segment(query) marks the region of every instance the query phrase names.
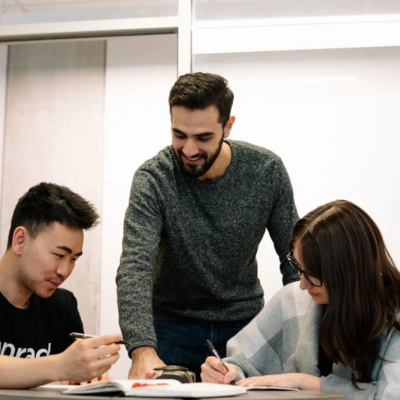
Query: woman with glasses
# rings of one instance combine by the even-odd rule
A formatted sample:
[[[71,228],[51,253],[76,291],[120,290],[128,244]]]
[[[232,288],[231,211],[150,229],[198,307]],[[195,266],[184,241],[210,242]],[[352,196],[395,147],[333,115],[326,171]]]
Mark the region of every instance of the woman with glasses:
[[[339,200],[319,207],[296,223],[290,242],[289,262],[299,273],[300,281],[286,286],[277,293],[252,322],[228,342],[228,357],[223,361],[227,368],[216,358],[210,356],[202,366],[202,380],[209,382],[230,383],[234,379],[239,386],[257,386],[262,385],[315,390],[346,392],[348,399],[400,399],[400,274],[386,248],[380,231],[371,218],[356,205],[347,201]]]

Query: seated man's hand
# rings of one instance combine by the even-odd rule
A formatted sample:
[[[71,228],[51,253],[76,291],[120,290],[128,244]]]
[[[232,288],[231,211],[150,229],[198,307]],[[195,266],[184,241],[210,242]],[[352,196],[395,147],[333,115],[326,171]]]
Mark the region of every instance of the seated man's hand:
[[[84,385],[100,381],[112,381],[112,377],[109,376],[107,371],[100,376],[88,381],[82,382],[65,381],[61,381],[60,384],[63,385]]]
[[[153,371],[155,367],[165,366],[165,364],[158,356],[154,348],[150,347],[138,347],[132,351],[132,365],[130,369],[128,379],[144,379],[146,374]]]
[[[100,377],[108,377],[108,375],[104,375],[119,358],[120,345],[115,343],[122,339],[121,334],[109,334],[88,339],[78,340],[71,345],[67,350],[56,356],[60,358],[57,364],[58,369],[57,374],[62,382],[87,382]]]
[[[237,377],[237,370],[235,365],[226,362],[222,363],[222,361],[215,357],[208,357],[205,362],[201,367],[201,375],[202,382],[216,383],[229,384]]]
[[[86,382],[81,382],[80,384],[82,385],[90,383],[92,383],[100,381],[112,381],[112,376],[111,378],[108,374],[108,372],[106,372],[102,374],[102,375],[91,380]]]

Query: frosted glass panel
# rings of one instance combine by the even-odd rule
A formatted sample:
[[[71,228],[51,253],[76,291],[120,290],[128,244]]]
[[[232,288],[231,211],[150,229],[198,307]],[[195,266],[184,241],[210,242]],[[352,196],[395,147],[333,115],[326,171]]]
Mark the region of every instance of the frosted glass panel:
[[[67,186],[92,202],[101,214],[104,116],[104,98],[106,41],[81,41],[74,42],[40,43],[10,46],[8,68],[7,92],[2,184],[2,194],[0,212],[1,253],[4,253],[13,210],[18,200],[30,187],[43,181],[56,183]],[[73,291],[78,301],[79,308],[86,331],[97,333],[99,324],[99,304],[101,233],[101,226],[85,233],[84,254],[78,262],[73,274],[62,286]]]
[[[400,186],[398,182],[398,159],[400,152],[400,122],[398,108],[400,101],[400,47],[384,48],[329,50],[201,55],[195,57],[194,70],[217,73],[227,78],[235,95],[233,114],[237,119],[229,137],[254,143],[270,149],[282,157],[292,181],[297,207],[301,216],[317,206],[336,199],[346,199],[354,202],[366,210],[378,224],[396,264],[400,266],[400,249],[398,243],[400,235]],[[268,236],[262,243],[258,254],[260,278],[266,292],[266,301],[281,285],[277,258]]]
[[[353,15],[390,14],[395,14],[400,13],[400,1],[395,0],[305,0],[194,0],[195,20],[199,21],[206,20],[252,19],[253,18],[278,18],[332,16]]]
[[[0,2],[0,24],[4,25],[55,22],[80,21],[106,19],[135,18],[168,17],[178,15],[178,0],[19,0],[17,1],[6,1]]]

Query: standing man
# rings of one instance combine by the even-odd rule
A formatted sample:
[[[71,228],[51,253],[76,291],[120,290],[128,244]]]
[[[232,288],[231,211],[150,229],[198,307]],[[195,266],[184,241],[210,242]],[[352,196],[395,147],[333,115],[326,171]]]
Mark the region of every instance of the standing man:
[[[141,166],[134,175],[128,208],[125,215],[123,249],[117,278],[120,324],[124,337],[133,344],[128,350],[132,360],[129,378],[143,378],[146,373],[165,363],[185,366],[200,376],[200,367],[206,356],[206,339],[211,339],[221,356],[225,357],[227,340],[244,327],[263,307],[263,290],[257,276],[257,250],[267,228],[280,259],[284,285],[298,279],[295,273],[286,260],[289,238],[297,216],[290,180],[281,159],[269,150],[243,142],[227,140],[236,118],[230,114],[234,96],[223,76],[203,73],[194,73],[181,76],[170,90],[169,103],[171,117],[172,145],[167,147]]]
[[[6,251],[0,262],[0,388],[30,388],[54,381],[69,381],[76,382],[87,381],[100,376],[110,368],[119,358],[119,345],[115,343],[122,339],[120,334],[112,334],[75,342],[70,336],[70,332],[83,332],[82,322],[77,307],[77,302],[72,293],[59,287],[71,274],[78,259],[82,254],[83,240],[83,229],[89,229],[97,223],[98,215],[93,206],[77,194],[65,187],[47,183],[42,183],[33,187],[19,200],[13,213]]]

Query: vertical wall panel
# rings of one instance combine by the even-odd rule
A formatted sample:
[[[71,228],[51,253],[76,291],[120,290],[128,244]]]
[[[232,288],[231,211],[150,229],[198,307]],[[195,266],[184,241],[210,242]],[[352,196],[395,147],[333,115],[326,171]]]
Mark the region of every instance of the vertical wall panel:
[[[2,167],[3,146],[4,140],[5,116],[5,111],[6,91],[7,69],[8,49],[8,45],[0,45],[0,199],[2,191],[1,187]]]
[[[143,162],[152,157],[171,142],[170,120],[168,101],[169,90],[177,78],[177,34],[164,35],[138,36],[122,38],[112,38],[107,41],[107,59],[105,101],[104,171],[103,196],[102,276],[101,289],[101,310],[100,333],[119,331],[115,277],[122,249],[123,221],[128,202],[131,184],[134,172]],[[126,378],[129,370],[130,364],[126,351],[122,348],[120,361],[112,367],[111,375],[116,378]]]
[[[82,41],[74,42],[43,43],[11,46],[9,54],[9,69],[7,87],[5,136],[4,148],[2,201],[1,206],[1,248],[4,253],[12,211],[18,199],[30,187],[42,181],[52,182],[68,186],[93,203],[100,211],[102,187],[102,144],[103,130],[105,41]],[[64,286],[75,293],[87,332],[96,333],[98,328],[101,236],[101,227],[86,233],[83,255],[76,265],[74,272]]]

